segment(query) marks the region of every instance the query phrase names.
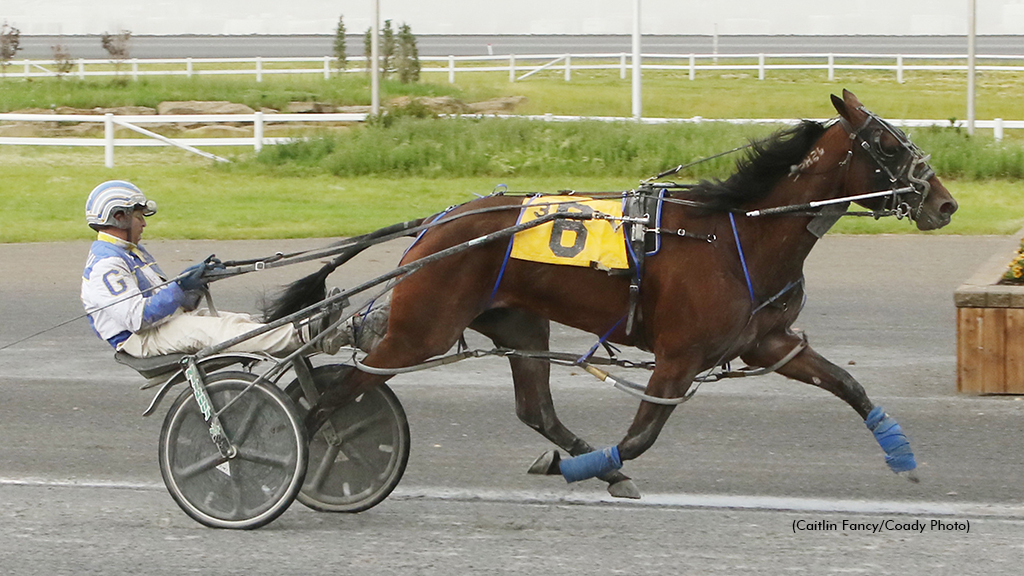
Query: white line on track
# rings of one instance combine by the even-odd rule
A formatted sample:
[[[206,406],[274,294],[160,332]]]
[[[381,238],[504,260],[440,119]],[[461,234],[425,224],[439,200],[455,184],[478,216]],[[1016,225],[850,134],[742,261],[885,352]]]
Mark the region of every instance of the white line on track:
[[[935,516],[966,516],[1024,520],[1024,502],[1019,504],[972,502],[951,503],[920,501],[887,501],[742,495],[690,494],[645,494],[641,500],[625,500],[599,494],[559,494],[551,492],[475,489],[462,489],[414,486],[397,488],[390,498],[401,500],[439,500],[520,504],[588,505],[612,505],[621,507],[690,508],[764,510],[791,512],[924,515]],[[165,487],[159,483],[80,479],[12,478],[0,477],[0,486],[11,486],[162,491]]]

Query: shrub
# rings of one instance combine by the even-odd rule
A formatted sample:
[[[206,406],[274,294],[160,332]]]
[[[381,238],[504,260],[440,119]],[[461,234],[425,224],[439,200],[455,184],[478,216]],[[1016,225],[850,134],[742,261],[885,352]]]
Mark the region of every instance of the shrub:
[[[20,29],[12,27],[5,21],[0,28],[0,68],[5,76],[6,70],[9,65],[11,60],[20,49]]]
[[[399,29],[397,44],[397,49],[395,59],[395,66],[399,79],[403,83],[407,83],[419,81],[421,66],[419,61],[418,50],[415,36],[412,34],[410,25],[403,23]]]
[[[389,73],[393,71],[394,57],[396,50],[396,41],[395,36],[391,27],[391,20],[385,20],[384,24],[379,35],[379,69],[381,78],[386,78]],[[372,28],[368,28],[364,35],[364,52],[367,59],[367,71],[369,74],[370,68],[370,59],[372,56]]]
[[[338,70],[344,70],[347,68],[346,31],[343,20],[343,16],[339,16],[338,22],[335,33],[333,48],[333,52],[336,59],[336,66]]]
[[[129,57],[130,53],[130,45],[131,31],[126,30],[122,30],[115,34],[104,33],[101,37],[101,41],[102,47],[106,50],[115,66],[115,73],[119,75],[121,66]]]
[[[74,62],[72,58],[69,50],[64,43],[59,43],[50,47],[55,65],[55,72],[59,78],[71,72],[74,66]]]

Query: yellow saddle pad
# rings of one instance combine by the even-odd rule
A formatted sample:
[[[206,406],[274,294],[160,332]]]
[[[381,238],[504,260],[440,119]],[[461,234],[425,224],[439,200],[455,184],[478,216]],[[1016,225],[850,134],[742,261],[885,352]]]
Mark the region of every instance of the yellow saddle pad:
[[[546,263],[588,267],[594,265],[602,269],[629,269],[623,229],[619,221],[558,219],[518,233],[514,236],[510,256],[517,259]],[[575,196],[543,196],[525,198],[518,223],[526,223],[554,212],[591,214],[599,211],[614,217],[622,217],[622,204],[620,200],[599,200]]]

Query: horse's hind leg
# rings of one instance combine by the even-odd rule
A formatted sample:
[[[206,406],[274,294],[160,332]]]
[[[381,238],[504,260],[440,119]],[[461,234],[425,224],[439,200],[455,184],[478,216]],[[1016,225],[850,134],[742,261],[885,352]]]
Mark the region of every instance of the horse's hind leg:
[[[871,402],[862,386],[846,371],[832,363],[807,346],[802,351],[776,371],[784,376],[816,386],[832,393],[846,402],[861,416],[886,454],[886,461],[893,473],[906,473],[909,480],[918,482],[915,472],[916,463],[909,444],[899,424],[879,407]],[[771,333],[759,342],[755,349],[741,356],[743,361],[752,366],[772,366],[802,343],[801,337],[796,333],[786,330]]]
[[[516,413],[520,420],[540,433],[556,445],[574,456],[591,452],[593,448],[563,425],[557,417],[550,391],[550,364],[545,361],[525,358],[509,357],[516,396]],[[543,318],[518,309],[496,309],[483,313],[469,327],[492,339],[497,346],[526,351],[547,351],[549,347],[549,322]],[[631,480],[620,471],[616,470],[598,477],[609,484],[608,492],[617,497],[639,498],[639,492]],[[539,463],[530,469],[532,473],[559,474],[557,452],[545,454],[550,459],[545,463]]]

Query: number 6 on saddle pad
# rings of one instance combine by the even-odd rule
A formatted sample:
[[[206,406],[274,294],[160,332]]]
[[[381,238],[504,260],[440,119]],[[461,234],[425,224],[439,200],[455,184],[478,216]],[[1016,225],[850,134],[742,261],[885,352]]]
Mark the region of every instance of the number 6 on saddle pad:
[[[598,268],[604,270],[626,270],[630,268],[626,253],[624,230],[620,223],[614,220],[579,220],[560,218],[554,221],[517,233],[513,238],[510,256],[516,259],[544,263]],[[545,216],[553,212],[585,214],[603,213],[615,219],[623,216],[621,200],[598,200],[585,197],[567,196],[526,197],[517,224],[523,224]]]

